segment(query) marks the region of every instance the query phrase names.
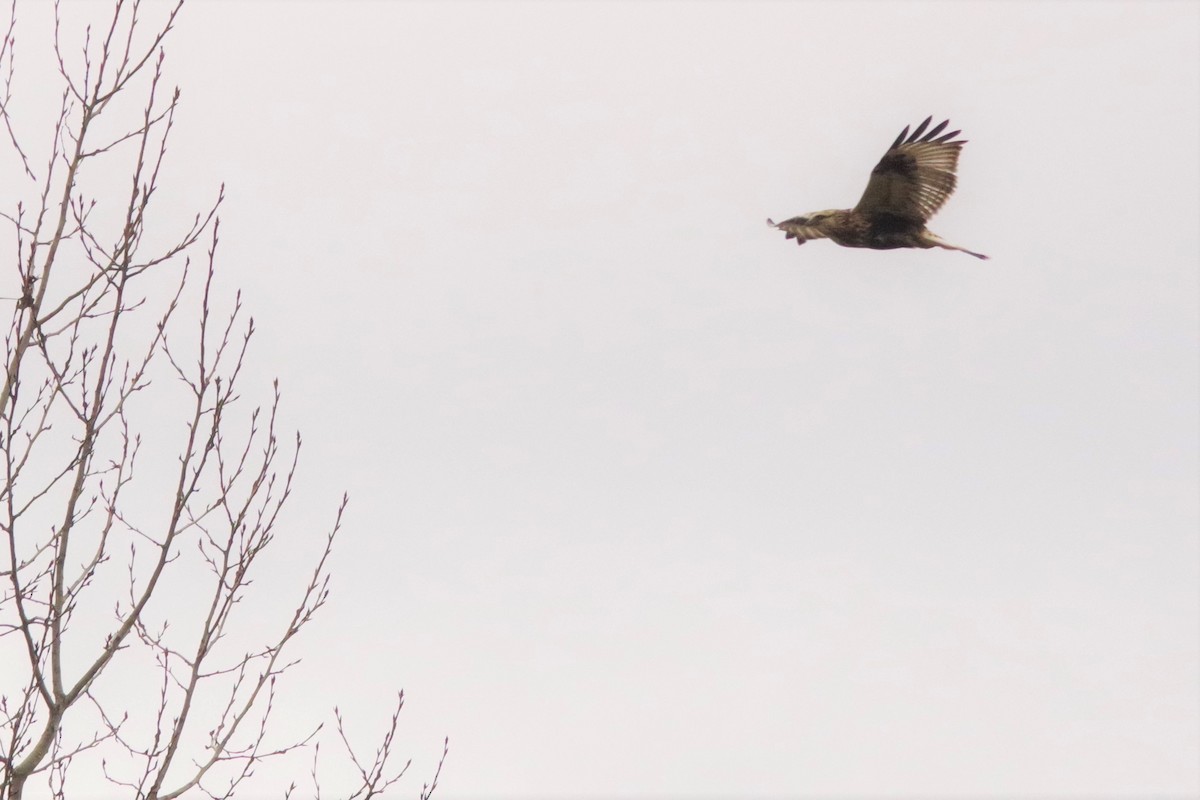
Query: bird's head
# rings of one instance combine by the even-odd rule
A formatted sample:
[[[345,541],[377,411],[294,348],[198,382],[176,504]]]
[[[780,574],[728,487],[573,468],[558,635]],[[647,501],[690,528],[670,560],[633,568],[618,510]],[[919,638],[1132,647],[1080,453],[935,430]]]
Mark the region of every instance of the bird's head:
[[[818,228],[819,229],[825,221],[841,212],[835,209],[829,209],[810,213],[797,218],[797,221],[801,224]]]

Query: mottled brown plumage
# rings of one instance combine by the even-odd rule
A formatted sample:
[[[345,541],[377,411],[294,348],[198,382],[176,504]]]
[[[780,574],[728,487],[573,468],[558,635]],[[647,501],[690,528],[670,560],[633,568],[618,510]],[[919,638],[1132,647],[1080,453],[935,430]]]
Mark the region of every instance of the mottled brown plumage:
[[[928,117],[910,134],[907,125],[874,169],[861,199],[853,209],[821,211],[776,223],[768,218],[768,224],[778,228],[801,244],[810,239],[827,238],[842,246],[881,249],[937,247],[964,252],[985,260],[988,256],[946,243],[926,228],[926,223],[944,204],[955,189],[957,160],[965,140],[957,140],[958,130],[938,136],[949,124],[947,119],[926,132],[933,117]]]

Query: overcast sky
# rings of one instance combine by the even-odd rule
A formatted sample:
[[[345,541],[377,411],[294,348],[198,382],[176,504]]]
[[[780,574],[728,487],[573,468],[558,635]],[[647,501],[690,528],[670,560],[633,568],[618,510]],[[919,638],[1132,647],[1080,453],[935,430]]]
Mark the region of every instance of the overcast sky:
[[[240,287],[260,329],[248,379],[263,390],[280,377],[286,426],[304,431],[306,456],[288,530],[298,553],[312,553],[344,489],[352,498],[329,607],[300,645],[306,660],[290,680],[285,720],[323,720],[336,702],[365,733],[384,723],[394,689],[407,690],[402,745],[416,760],[400,796],[413,796],[451,736],[441,798],[666,796],[1196,795],[1200,790],[1200,430],[1200,7],[1193,3],[285,3],[189,2],[168,45],[167,78],[184,89],[164,191],[184,220],[225,182],[220,268],[225,287]],[[859,251],[819,241],[797,247],[763,220],[855,204],[875,163],[902,127],[932,115],[964,130],[958,190],[930,229],[992,260],[943,251]],[[27,53],[46,15],[28,3]]]

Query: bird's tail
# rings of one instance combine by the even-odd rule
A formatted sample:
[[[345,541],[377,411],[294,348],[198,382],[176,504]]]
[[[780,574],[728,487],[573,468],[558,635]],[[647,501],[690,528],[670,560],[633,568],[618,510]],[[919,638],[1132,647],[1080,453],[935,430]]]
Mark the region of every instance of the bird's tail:
[[[949,250],[964,252],[982,260],[988,260],[989,256],[955,245],[948,243],[929,231],[924,231],[924,237],[930,246],[934,246]]]

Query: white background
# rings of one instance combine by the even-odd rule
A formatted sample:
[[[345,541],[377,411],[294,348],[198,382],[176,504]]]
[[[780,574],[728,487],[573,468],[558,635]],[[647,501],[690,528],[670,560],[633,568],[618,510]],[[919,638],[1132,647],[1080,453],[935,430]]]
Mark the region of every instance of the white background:
[[[1167,794],[1200,793],[1200,506],[1198,500],[1199,11],[1187,3],[197,3],[187,6],[167,44],[167,80],[183,89],[163,199],[183,223],[226,183],[219,264],[225,290],[241,287],[259,330],[247,380],[266,399],[271,377],[282,380],[285,426],[305,433],[301,480],[285,534],[298,571],[315,549],[343,490],[352,498],[329,607],[299,645],[306,660],[285,684],[284,726],[324,721],[336,703],[364,737],[384,723],[395,688],[407,689],[401,745],[416,761],[400,796],[413,796],[451,736],[440,797]],[[763,220],[856,203],[871,168],[901,128],[932,114],[964,132],[958,191],[929,227],[992,260],[941,251],[856,251],[819,241],[797,248]],[[48,32],[46,6],[25,4],[18,71],[52,102],[61,89],[36,68]],[[289,599],[299,575],[284,567],[259,588]],[[68,29],[103,15],[99,5],[68,4]]]

